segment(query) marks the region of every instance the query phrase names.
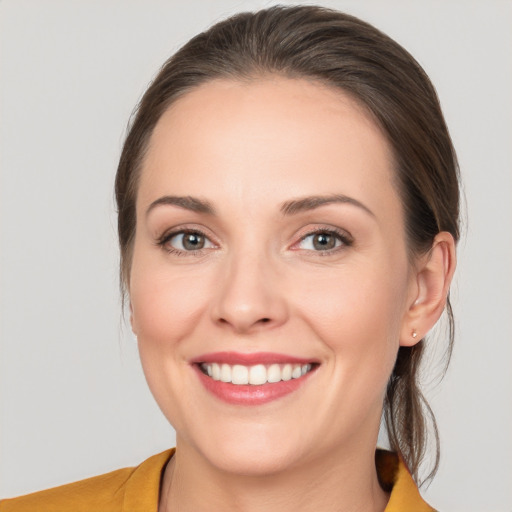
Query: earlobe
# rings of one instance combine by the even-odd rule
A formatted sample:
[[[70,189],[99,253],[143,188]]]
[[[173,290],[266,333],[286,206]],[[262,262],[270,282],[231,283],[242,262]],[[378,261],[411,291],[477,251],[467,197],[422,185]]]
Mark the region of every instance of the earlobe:
[[[413,346],[421,340],[435,324],[441,315],[445,307],[456,264],[455,242],[452,235],[447,232],[440,232],[434,239],[431,250],[424,257],[419,260],[417,269],[415,270],[414,295],[411,299],[409,307],[404,318],[400,340],[400,346]]]

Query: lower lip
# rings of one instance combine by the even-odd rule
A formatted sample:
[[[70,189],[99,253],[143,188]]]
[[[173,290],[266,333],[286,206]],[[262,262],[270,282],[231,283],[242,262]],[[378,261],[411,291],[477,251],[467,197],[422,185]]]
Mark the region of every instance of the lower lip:
[[[200,380],[206,389],[214,395],[225,402],[236,405],[261,405],[276,400],[292,393],[301,387],[315,370],[315,368],[299,378],[275,383],[269,383],[261,385],[236,385],[215,380],[203,373],[197,364],[193,365]]]

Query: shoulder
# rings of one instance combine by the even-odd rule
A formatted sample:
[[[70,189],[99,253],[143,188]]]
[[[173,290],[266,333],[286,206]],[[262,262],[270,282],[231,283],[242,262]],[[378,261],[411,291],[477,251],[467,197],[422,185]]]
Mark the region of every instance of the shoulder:
[[[384,512],[403,512],[407,511],[422,512],[437,512],[433,508],[424,501],[421,496],[417,486],[412,477],[403,460],[394,453],[383,450],[377,450],[376,455],[376,464],[377,472],[381,486],[384,490],[390,493],[389,501]]]
[[[148,459],[138,466],[118,470],[102,475],[46,490],[11,499],[0,501],[0,512],[69,512],[88,512],[95,510],[106,512],[115,512],[143,510],[157,510],[161,475],[174,450],[167,450]]]
[[[123,490],[132,473],[135,468],[127,468],[69,484],[11,499],[0,501],[0,512],[47,511],[68,511],[75,510],[79,512],[87,510],[122,510]]]

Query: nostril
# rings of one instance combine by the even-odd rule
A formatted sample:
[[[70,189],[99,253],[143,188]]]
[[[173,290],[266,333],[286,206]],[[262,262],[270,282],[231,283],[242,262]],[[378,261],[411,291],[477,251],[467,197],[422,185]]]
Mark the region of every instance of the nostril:
[[[260,320],[262,323],[266,323],[270,321],[270,319],[268,318],[263,318]]]

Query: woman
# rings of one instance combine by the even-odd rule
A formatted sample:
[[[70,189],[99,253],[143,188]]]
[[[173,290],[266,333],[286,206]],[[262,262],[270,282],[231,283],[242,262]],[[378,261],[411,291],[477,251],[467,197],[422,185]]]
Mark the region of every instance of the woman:
[[[426,450],[426,416],[430,413],[418,387],[417,374],[426,335],[447,307],[451,319],[448,293],[455,266],[455,244],[458,238],[458,187],[456,158],[434,90],[422,69],[404,49],[366,23],[338,12],[314,7],[277,7],[230,18],[191,40],[167,62],[142,99],[123,148],[116,180],[122,279],[147,381],[158,404],[177,432],[177,448],[149,459],[140,466],[1,503],[0,510],[267,510],[432,510],[420,497],[413,481]],[[375,451],[380,422],[383,413],[394,453]]]

